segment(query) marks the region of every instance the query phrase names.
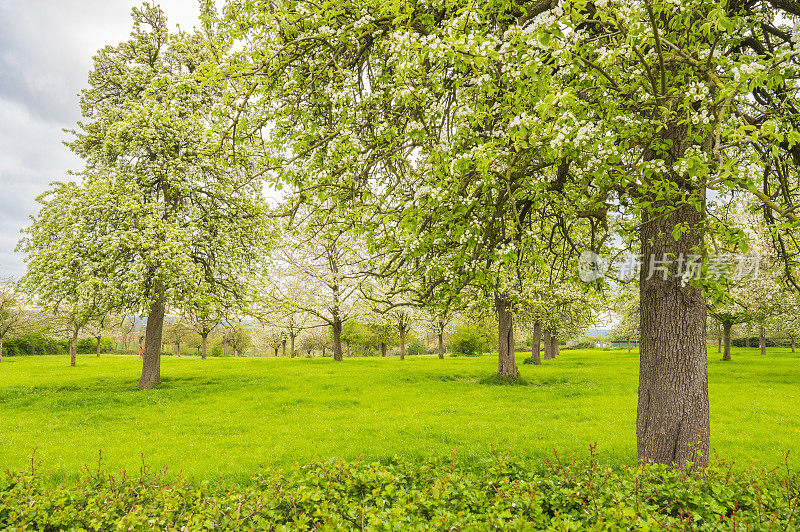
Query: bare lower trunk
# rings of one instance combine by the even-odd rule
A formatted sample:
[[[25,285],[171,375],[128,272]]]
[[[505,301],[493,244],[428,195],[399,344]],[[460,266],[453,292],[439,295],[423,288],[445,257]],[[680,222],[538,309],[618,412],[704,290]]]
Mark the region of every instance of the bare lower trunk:
[[[283,339],[282,344],[282,356],[285,357],[286,355],[286,345],[287,341]]]
[[[504,378],[511,380],[516,380],[519,374],[515,361],[513,324],[512,303],[508,298],[498,295],[496,298],[496,304],[498,312],[498,327],[499,331],[498,346],[498,376]]]
[[[689,461],[702,468],[708,463],[710,433],[706,341],[706,302],[700,290],[689,283],[683,284],[676,278],[677,268],[675,257],[686,257],[695,253],[702,241],[702,234],[698,227],[704,216],[693,206],[661,204],[662,209],[645,210],[641,232],[641,249],[644,260],[640,275],[641,326],[640,361],[637,420],[637,446],[640,459],[656,463],[681,465]],[[674,257],[666,279],[662,271],[649,272],[650,257],[658,261]],[[672,230],[684,224],[690,228],[675,240]]]
[[[725,322],[723,325],[724,351],[722,361],[731,361],[731,335],[732,323]]]
[[[543,333],[544,355],[544,359],[547,360],[552,359],[552,345],[551,334],[549,329],[544,329]]]
[[[399,332],[400,338],[400,360],[404,360],[406,353],[406,332],[405,328],[400,328]]]
[[[763,325],[760,326],[759,335],[759,346],[761,354],[762,355],[766,355],[766,348],[765,329]]]
[[[73,334],[69,341],[69,345],[70,365],[75,367],[76,363],[77,345],[77,340],[78,332],[76,329]]]
[[[795,343],[796,345],[795,339],[793,336],[791,339],[791,352],[794,353],[795,353]],[[0,339],[0,352],[2,349],[2,342]],[[0,357],[0,361],[2,359],[1,355]]]
[[[204,333],[206,334],[201,334],[201,356],[203,360],[207,359],[208,345],[208,333]]]
[[[386,357],[387,353],[387,348],[386,343],[381,343],[380,349],[381,347],[381,355],[382,357]]]
[[[444,334],[441,330],[437,335],[438,339],[438,358],[440,359],[444,359]]]
[[[155,281],[153,293],[154,301],[150,304],[146,327],[142,374],[138,384],[140,389],[151,389],[161,383],[160,372],[161,345],[165,312],[165,290],[162,281]]]
[[[551,352],[551,358],[554,360],[559,353],[559,349],[558,336],[556,331],[552,331],[551,336],[552,345]]]
[[[540,353],[541,335],[541,323],[535,321],[533,331],[533,336],[531,344],[531,354],[533,361],[534,365],[540,365],[541,363]]]
[[[718,339],[718,353],[722,352],[722,349],[723,339],[721,335]]]
[[[96,348],[96,356],[99,357],[100,357],[101,351],[101,343],[102,337],[100,336],[96,336],[97,343]]]
[[[176,344],[176,356],[180,356],[181,354],[181,343],[179,340]]]
[[[748,332],[748,336],[745,339],[745,346],[746,348],[750,348],[750,337]]]
[[[289,342],[290,340],[290,357],[293,358],[295,357],[295,338],[297,338],[293,335],[290,335]]]
[[[627,339],[627,347],[628,353],[631,353],[631,343],[630,339]]]
[[[224,331],[223,334],[223,356],[227,357],[228,356],[229,356],[230,351],[229,338],[228,331]]]
[[[342,324],[341,320],[335,317],[333,323],[333,336],[334,352],[333,357],[335,361],[343,361],[342,342],[341,338],[342,328]]]
[[[274,347],[274,356],[277,357],[278,355],[279,347]],[[324,355],[324,351],[323,349],[323,353]]]
[[[3,343],[3,339],[4,338],[0,337],[0,362],[2,362],[2,355]]]

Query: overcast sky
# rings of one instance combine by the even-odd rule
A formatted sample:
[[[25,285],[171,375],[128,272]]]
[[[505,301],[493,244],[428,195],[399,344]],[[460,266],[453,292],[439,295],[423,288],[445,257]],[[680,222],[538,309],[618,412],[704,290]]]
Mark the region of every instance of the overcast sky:
[[[142,1],[114,0],[0,0],[0,276],[21,276],[25,269],[22,257],[13,251],[20,237],[20,229],[29,224],[30,218],[36,211],[36,197],[47,189],[49,182],[68,179],[67,171],[81,169],[81,162],[61,143],[70,137],[61,129],[73,128],[80,117],[78,92],[85,87],[92,57],[97,50],[107,44],[115,44],[127,38],[131,28],[130,10]],[[184,30],[194,27],[198,12],[196,0],[160,0],[159,4],[163,7],[172,26],[179,24]]]

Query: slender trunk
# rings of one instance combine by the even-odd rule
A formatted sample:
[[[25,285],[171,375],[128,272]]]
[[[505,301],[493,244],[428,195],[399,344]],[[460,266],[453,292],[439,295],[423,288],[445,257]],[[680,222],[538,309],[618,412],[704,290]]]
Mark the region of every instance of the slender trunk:
[[[277,347],[274,347],[274,356],[277,357],[278,355],[279,347],[275,346]]]
[[[438,340],[438,358],[440,359],[444,359],[444,333],[441,329],[437,334]]]
[[[691,283],[682,284],[676,280],[677,258],[692,256],[702,244],[702,223],[705,215],[694,206],[663,201],[653,203],[644,209],[640,237],[641,252],[644,259],[640,274],[640,365],[637,414],[637,440],[638,454],[641,460],[663,464],[683,465],[687,460],[702,468],[708,463],[710,436],[706,334],[706,301],[701,291]],[[678,158],[683,151],[684,127],[672,125],[661,132],[673,153],[667,155]],[[671,257],[672,261],[667,272],[650,270],[649,260],[662,261]],[[675,237],[674,229],[678,227],[690,228]],[[653,154],[652,159],[664,158]]]
[[[146,326],[142,374],[138,384],[140,389],[151,389],[161,383],[160,372],[161,345],[165,312],[165,289],[162,281],[158,280],[154,283],[153,294],[155,298],[150,306]]]
[[[0,338],[0,362],[2,362],[2,357],[3,343],[3,339],[1,335]]]
[[[533,361],[536,366],[541,364],[540,352],[541,334],[541,323],[537,321],[534,323],[533,334],[531,352]]]
[[[208,334],[210,333],[201,333],[201,356],[203,360],[207,359],[208,345]]]
[[[291,334],[289,339],[290,343],[290,357],[293,358],[295,357],[295,339],[297,337],[293,334]]]
[[[724,322],[723,325],[724,349],[724,352],[722,360],[725,361],[731,361],[731,335],[732,323],[728,322]]]
[[[381,343],[381,355],[382,357],[386,357],[387,353],[387,348],[386,343]]]
[[[334,356],[333,354],[334,361],[343,361],[342,344],[341,336],[342,330],[342,323],[338,316],[334,316],[333,325],[333,332]]]
[[[405,327],[399,327],[400,343],[400,360],[404,360],[406,353],[406,332]]]
[[[766,348],[765,329],[763,325],[764,324],[760,325],[759,336],[759,346],[761,354],[762,355],[766,355]]]
[[[504,378],[511,380],[516,380],[519,374],[515,361],[513,324],[512,303],[509,299],[500,295],[496,295],[496,304],[498,312],[498,328],[499,332],[498,345],[498,376]]]
[[[230,351],[229,346],[229,337],[228,332],[227,330],[223,332],[223,356],[227,357],[228,356]]]
[[[99,357],[100,357],[101,351],[101,341],[102,337],[100,336],[96,336],[97,343],[96,350],[96,356]]]
[[[551,349],[551,358],[554,360],[559,353],[559,347],[557,331],[553,330],[551,333],[552,348]]]
[[[181,341],[178,341],[176,344],[176,356],[180,356],[181,354]]]
[[[544,355],[544,359],[547,360],[552,359],[552,346],[551,333],[549,329],[545,328],[543,332]]]
[[[795,338],[793,337],[791,337],[791,352],[794,353],[795,353]],[[2,340],[0,340],[0,352],[2,349]],[[2,358],[0,355],[0,360],[2,360]]]
[[[69,347],[70,363],[71,367],[76,365],[77,343],[78,331],[79,330],[75,329],[69,342]]]
[[[721,336],[719,336],[718,341],[718,353],[722,352],[723,337]]]
[[[353,356],[352,352],[352,348],[350,340],[346,342],[348,355],[349,358]]]
[[[282,341],[282,356],[285,357],[286,355],[286,345],[287,341],[285,339],[283,340]]]
[[[745,346],[746,348],[750,348],[750,340],[749,331],[748,334],[746,338],[745,339]]]

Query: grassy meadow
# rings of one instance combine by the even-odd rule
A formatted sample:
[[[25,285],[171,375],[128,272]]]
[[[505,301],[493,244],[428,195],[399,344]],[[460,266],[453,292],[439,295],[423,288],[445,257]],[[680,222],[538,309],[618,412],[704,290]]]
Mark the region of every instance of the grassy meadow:
[[[638,352],[613,351],[567,351],[538,367],[518,363],[525,385],[497,385],[487,381],[497,367],[493,356],[435,358],[431,357],[346,359],[338,364],[329,359],[241,358],[163,358],[161,388],[144,392],[135,387],[141,368],[139,357],[82,355],[73,369],[65,357],[5,357],[0,365],[0,468],[16,470],[30,468],[32,453],[40,470],[74,477],[85,467],[96,468],[101,450],[104,470],[138,472],[144,462],[150,470],[167,468],[168,474],[246,484],[254,472],[270,464],[283,467],[331,458],[379,460],[396,456],[417,460],[453,457],[467,466],[480,466],[490,460],[492,445],[535,461],[558,454],[583,458],[596,441],[599,458],[614,465],[636,460],[635,428]],[[790,467],[800,470],[800,355],[776,347],[763,358],[756,349],[733,348],[733,362],[723,363],[714,348],[709,353],[712,447],[719,456],[745,466],[784,467],[787,450]]]

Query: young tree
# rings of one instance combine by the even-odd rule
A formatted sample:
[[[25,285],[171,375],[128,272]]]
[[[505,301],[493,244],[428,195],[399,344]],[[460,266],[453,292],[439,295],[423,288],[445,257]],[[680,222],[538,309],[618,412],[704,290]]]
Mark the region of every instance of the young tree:
[[[2,360],[2,348],[3,340],[9,333],[13,333],[21,329],[24,324],[27,312],[22,303],[22,299],[17,292],[14,284],[10,278],[0,278],[0,363]]]
[[[164,12],[148,3],[132,10],[133,30],[129,40],[99,50],[89,77],[89,87],[80,94],[83,117],[69,147],[87,163],[79,185],[56,185],[55,195],[80,195],[75,215],[52,221],[47,212],[52,203],[44,202],[43,213],[35,220],[22,247],[29,257],[29,285],[41,285],[44,277],[58,278],[76,260],[88,286],[130,312],[145,312],[147,319],[140,388],[152,388],[160,383],[160,356],[164,317],[168,308],[179,310],[201,304],[207,299],[225,301],[249,298],[247,278],[256,257],[267,241],[262,221],[261,186],[247,167],[248,146],[241,144],[231,151],[226,81],[206,76],[224,52],[224,43],[201,33],[170,33]],[[64,256],[52,264],[46,259],[55,255]],[[61,301],[55,293],[43,301]]]

